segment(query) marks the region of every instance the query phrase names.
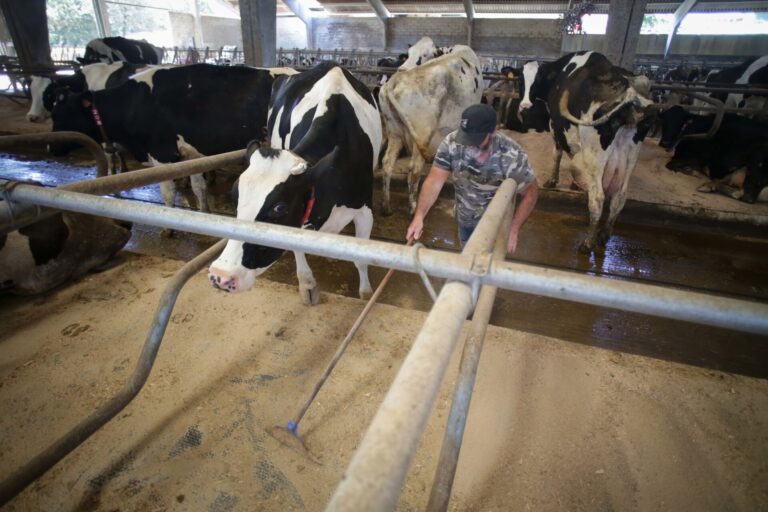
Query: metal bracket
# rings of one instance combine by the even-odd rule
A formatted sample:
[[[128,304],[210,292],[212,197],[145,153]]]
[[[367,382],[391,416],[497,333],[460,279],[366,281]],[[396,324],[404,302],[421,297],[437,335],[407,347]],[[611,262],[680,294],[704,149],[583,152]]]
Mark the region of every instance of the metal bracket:
[[[421,243],[417,242],[413,244],[413,252],[414,260],[418,273],[421,278],[424,285],[427,291],[432,298],[433,302],[437,300],[437,295],[420,261],[418,251],[425,246]]]
[[[471,289],[473,305],[476,305],[481,285],[480,277],[484,276],[489,272],[493,259],[493,253],[486,251],[474,254],[470,267],[470,273],[476,278],[471,281]]]

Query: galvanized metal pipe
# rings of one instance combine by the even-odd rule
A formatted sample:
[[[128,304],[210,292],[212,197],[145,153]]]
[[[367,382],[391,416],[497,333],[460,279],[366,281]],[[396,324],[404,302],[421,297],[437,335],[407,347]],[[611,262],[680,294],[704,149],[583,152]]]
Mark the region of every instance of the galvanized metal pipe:
[[[211,156],[137,170],[125,173],[77,182],[62,186],[57,189],[91,194],[104,195],[183,177],[220,168],[220,167],[241,162],[245,156],[247,150],[243,149]],[[0,208],[0,233],[4,233],[10,230],[18,228],[55,213],[55,211],[41,211],[32,205],[15,205],[12,212],[9,204],[4,208]]]
[[[432,512],[441,512],[447,510],[461,448],[465,426],[485,336],[498,289],[491,285],[486,285],[481,288],[471,325],[464,344],[457,380],[455,384],[451,407],[445,430],[435,477],[426,510]],[[494,260],[504,260],[507,252],[508,235],[514,211],[514,204],[506,214],[497,234],[495,246],[493,253]]]
[[[768,335],[768,304],[737,299],[667,287],[592,276],[508,261],[492,261],[487,273],[477,276],[477,259],[470,256],[423,248],[419,250],[419,263],[415,259],[411,249],[398,244],[299,229],[153,205],[20,184],[8,192],[10,200],[24,202],[224,238],[229,238],[289,250],[294,250],[347,261],[352,261],[412,272],[422,268],[431,276],[466,282],[476,280],[481,284],[490,284],[501,288],[657,316],[764,335]]]
[[[73,450],[127,406],[143,387],[150,373],[174,306],[181,289],[188,280],[212,261],[222,251],[226,241],[222,240],[183,266],[169,282],[161,298],[156,310],[153,324],[149,332],[132,376],[122,389],[105,404],[9,477],[0,483],[0,507],[5,504],[26,488],[30,484]]]
[[[465,283],[449,282],[442,289],[422,328],[351,461],[349,466],[326,509],[330,511],[387,511],[394,510],[402,485],[435,400],[447,366],[466,317],[471,310],[471,288]],[[477,256],[479,261],[491,251],[506,211],[511,208],[516,185],[513,180],[506,180],[499,189],[466,245],[462,254],[470,257]]]
[[[45,144],[61,142],[71,142],[80,144],[92,154],[97,166],[97,176],[105,176],[107,173],[107,159],[103,148],[93,139],[84,134],[78,132],[64,131],[50,132],[30,134],[0,136],[0,148],[11,148],[19,144]]]

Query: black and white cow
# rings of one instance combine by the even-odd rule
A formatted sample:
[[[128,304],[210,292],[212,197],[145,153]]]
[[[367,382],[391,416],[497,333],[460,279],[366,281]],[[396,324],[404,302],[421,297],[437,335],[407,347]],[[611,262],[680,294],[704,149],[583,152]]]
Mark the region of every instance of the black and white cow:
[[[135,40],[122,37],[107,37],[93,39],[86,45],[85,56],[76,58],[81,64],[104,63],[112,63],[118,61],[123,61],[134,64],[161,64],[163,57],[163,49],[155,46],[144,40]]]
[[[347,71],[333,63],[323,63],[297,75],[278,79],[274,87],[269,116],[269,133],[272,146],[249,151],[249,167],[239,178],[237,218],[297,227],[310,224],[321,231],[338,233],[350,222],[354,222],[357,237],[368,238],[373,224],[372,207],[373,170],[378,160],[382,135],[379,113],[371,94],[365,86]],[[283,250],[230,240],[222,254],[209,268],[209,277],[214,287],[227,291],[241,291],[250,289],[257,278],[283,254]],[[303,253],[295,252],[300,295],[305,304],[316,304],[319,298],[314,277]],[[360,276],[359,293],[361,298],[367,298],[372,293],[365,264],[356,264]]]
[[[29,122],[43,122],[49,118],[57,98],[61,93],[79,93],[87,90],[96,91],[119,85],[127,81],[141,66],[119,61],[110,64],[100,63],[91,64],[84,66],[71,75],[58,75],[54,77],[39,76],[33,75],[30,84],[31,106],[26,116]]]
[[[708,176],[712,181],[700,187],[700,191],[718,191],[750,203],[754,203],[768,184],[768,168],[765,164],[768,150],[768,124],[734,114],[724,114],[720,127],[710,139],[681,140],[685,135],[704,134],[710,130],[714,121],[715,115],[698,115],[687,112],[680,106],[674,106],[661,113],[662,125],[662,136],[659,144],[666,149],[675,149],[674,157],[665,165],[672,171],[683,171],[696,170]]]
[[[104,131],[111,142],[120,144],[128,149],[138,161],[150,165],[175,162],[245,148],[250,140],[264,138],[271,88],[276,75],[296,72],[287,68],[261,69],[237,66],[226,68],[205,63],[168,69],[156,68],[137,74],[120,86],[100,91],[70,95],[55,106],[52,114],[54,131],[75,131],[83,133],[100,142],[105,142],[95,119],[100,117]],[[205,183],[201,175],[192,176],[192,185],[202,211],[208,211]],[[172,207],[176,192],[173,181],[160,184],[165,204]],[[73,144],[50,144],[51,152],[59,156],[74,148]]]
[[[553,62],[542,64],[533,61],[525,64],[520,82],[522,100],[519,107],[523,111],[532,107],[534,101],[542,101],[546,104],[557,152],[564,151],[571,157],[575,183],[587,193],[589,213],[589,231],[579,248],[580,252],[590,253],[599,245],[604,245],[610,237],[614,223],[625,202],[629,178],[635,166],[642,141],[651,125],[652,116],[646,116],[646,109],[650,104],[650,83],[645,76],[636,76],[625,70],[615,66],[602,54],[590,51],[569,54]],[[556,186],[559,178],[557,164],[553,178],[546,186]],[[607,215],[603,214],[605,198],[609,199]]]
[[[739,65],[710,73],[706,79],[706,83],[711,84],[756,85],[768,86],[768,55],[757,58],[751,58]],[[709,95],[723,101],[726,107],[764,108],[768,99],[766,96],[717,92]],[[699,99],[694,104],[702,104]]]
[[[403,54],[398,55],[397,59],[386,57],[388,58],[382,58],[377,61],[377,67],[399,68],[408,58],[408,54]]]
[[[131,235],[130,229],[119,225],[114,220],[67,212],[63,212],[7,234],[0,235],[0,293],[23,295],[42,293],[69,280],[77,278],[106,262],[127,243]]]

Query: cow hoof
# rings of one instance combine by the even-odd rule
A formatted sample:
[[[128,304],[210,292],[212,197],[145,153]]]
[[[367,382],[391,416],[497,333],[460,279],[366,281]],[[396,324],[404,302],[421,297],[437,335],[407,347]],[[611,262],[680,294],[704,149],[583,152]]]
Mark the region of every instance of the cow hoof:
[[[390,206],[386,205],[382,205],[382,215],[385,216],[390,216],[394,213],[393,212]]]
[[[372,290],[370,289],[366,289],[368,290],[359,290],[359,295],[360,299],[367,301],[371,298],[372,294]]]
[[[320,300],[319,290],[316,286],[312,288],[308,288],[300,289],[300,293],[303,304],[307,306],[313,306],[319,304]]]
[[[544,183],[543,187],[546,188],[556,188],[558,183],[558,181],[554,179],[551,179]]]

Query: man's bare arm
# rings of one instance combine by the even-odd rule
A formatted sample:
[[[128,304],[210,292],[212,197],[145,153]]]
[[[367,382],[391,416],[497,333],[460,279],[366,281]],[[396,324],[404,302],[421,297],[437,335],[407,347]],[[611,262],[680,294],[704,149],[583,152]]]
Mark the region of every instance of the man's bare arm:
[[[420,193],[415,214],[407,230],[406,237],[407,240],[418,239],[422,236],[424,218],[436,200],[442,188],[450,175],[450,172],[437,166],[433,165],[430,170],[427,177],[424,182]]]
[[[538,199],[538,186],[535,179],[526,189],[518,194],[518,203],[512,221],[509,234],[507,247],[508,253],[514,253],[516,249],[519,231],[532,212]]]

